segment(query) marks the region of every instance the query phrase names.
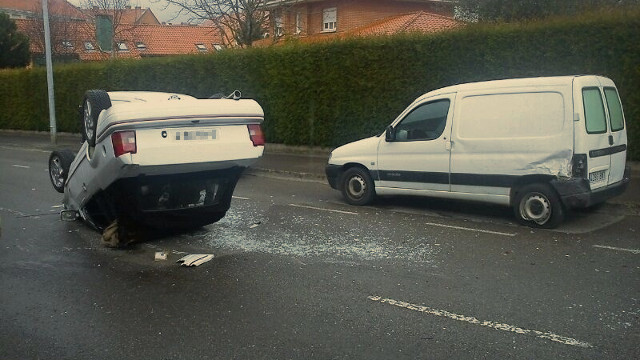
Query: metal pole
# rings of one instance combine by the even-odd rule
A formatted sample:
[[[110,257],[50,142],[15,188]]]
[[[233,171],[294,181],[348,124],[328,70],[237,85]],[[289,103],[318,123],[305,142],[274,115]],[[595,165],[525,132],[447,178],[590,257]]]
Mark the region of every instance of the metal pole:
[[[46,64],[47,78],[48,92],[49,112],[50,124],[51,142],[55,145],[57,141],[57,135],[55,111],[54,87],[51,50],[50,28],[48,6],[48,0],[42,0],[43,15],[45,38],[45,52]]]

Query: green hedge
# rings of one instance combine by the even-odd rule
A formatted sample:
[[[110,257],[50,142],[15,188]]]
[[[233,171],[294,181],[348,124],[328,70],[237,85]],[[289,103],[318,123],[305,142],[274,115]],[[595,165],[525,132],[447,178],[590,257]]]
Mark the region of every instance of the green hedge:
[[[640,137],[640,25],[640,9],[519,24],[472,25],[458,31],[429,35],[405,35],[335,41],[310,44],[292,41],[282,46],[226,51],[217,54],[138,60],[119,60],[100,63],[69,64],[55,67],[56,111],[59,131],[76,132],[80,129],[76,110],[85,89],[100,88],[108,90],[146,90],[180,92],[204,98],[218,92],[229,93],[236,88],[242,90],[244,95],[258,100],[266,111],[265,130],[269,142],[297,145],[335,146],[380,132],[406,106],[422,93],[445,86],[465,82],[518,77],[582,74],[599,74],[612,78],[618,86],[625,110],[630,145],[629,158],[640,161],[640,149],[635,145]],[[46,90],[46,75],[43,67],[25,70],[3,70],[0,75],[0,128],[47,131],[49,127]]]

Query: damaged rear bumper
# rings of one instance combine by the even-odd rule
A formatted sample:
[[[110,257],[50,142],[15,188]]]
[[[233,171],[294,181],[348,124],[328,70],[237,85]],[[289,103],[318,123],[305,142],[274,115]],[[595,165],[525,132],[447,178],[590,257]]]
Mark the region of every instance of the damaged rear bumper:
[[[590,185],[588,179],[553,180],[551,183],[560,197],[566,208],[585,208],[605,201],[621,194],[626,190],[630,181],[630,167],[627,166],[622,180],[616,183],[598,189],[594,191],[590,190]]]

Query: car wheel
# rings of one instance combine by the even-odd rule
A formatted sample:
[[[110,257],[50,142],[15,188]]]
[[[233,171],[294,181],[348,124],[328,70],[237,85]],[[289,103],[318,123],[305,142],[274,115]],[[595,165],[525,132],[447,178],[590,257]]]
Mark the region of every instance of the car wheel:
[[[342,177],[341,190],[346,202],[352,205],[365,205],[371,203],[375,197],[374,183],[368,171],[365,169],[358,167],[353,167],[344,172]]]
[[[564,220],[564,208],[559,198],[549,184],[531,184],[525,186],[519,190],[514,203],[514,208],[515,214],[519,222],[526,225],[539,228],[555,228]]]
[[[108,109],[111,105],[110,97],[106,91],[102,90],[88,90],[85,94],[82,107],[82,132],[83,136],[88,142],[90,147],[94,147],[96,142],[96,136],[98,117],[102,110]]]
[[[66,179],[67,179],[71,164],[75,156],[72,151],[66,150],[52,152],[49,158],[49,176],[54,189],[60,193],[64,193],[64,187]]]

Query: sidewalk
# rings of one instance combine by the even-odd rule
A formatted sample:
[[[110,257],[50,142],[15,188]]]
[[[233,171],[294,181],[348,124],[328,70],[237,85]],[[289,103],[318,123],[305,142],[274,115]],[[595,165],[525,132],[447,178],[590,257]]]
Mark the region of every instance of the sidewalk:
[[[289,146],[278,144],[266,144],[263,157],[248,171],[255,173],[266,173],[280,176],[301,178],[326,182],[324,170],[331,149],[299,146]],[[23,147],[42,150],[49,150],[60,148],[78,149],[80,145],[80,135],[64,133],[58,134],[56,146],[51,144],[50,135],[44,132],[32,132],[0,130],[0,146]],[[632,181],[623,195],[607,200],[611,203],[624,204],[640,204],[640,162],[629,162]]]

